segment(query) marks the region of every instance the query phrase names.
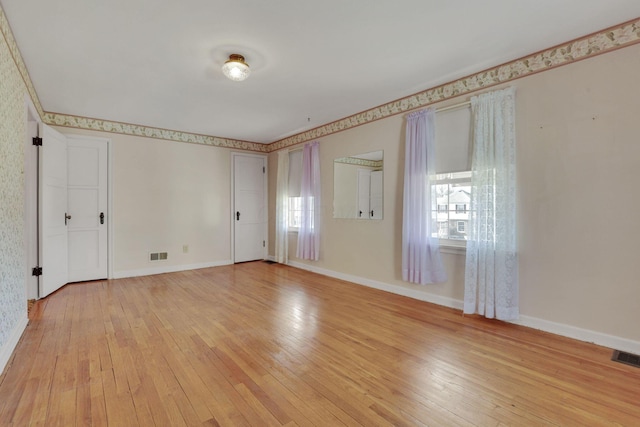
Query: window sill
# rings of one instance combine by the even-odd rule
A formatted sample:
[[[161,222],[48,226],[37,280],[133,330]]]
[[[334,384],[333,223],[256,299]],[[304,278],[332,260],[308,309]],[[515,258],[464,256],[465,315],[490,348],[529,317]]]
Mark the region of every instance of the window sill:
[[[452,254],[461,255],[465,255],[466,253],[466,246],[453,245],[449,244],[440,244],[439,248],[441,253]]]

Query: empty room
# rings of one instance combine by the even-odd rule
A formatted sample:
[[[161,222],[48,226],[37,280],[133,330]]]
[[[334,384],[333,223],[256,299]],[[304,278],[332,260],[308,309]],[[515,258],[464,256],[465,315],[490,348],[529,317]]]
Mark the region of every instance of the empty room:
[[[160,1],[0,0],[0,426],[636,426],[640,419],[640,263],[637,185],[640,181],[640,3],[636,0],[434,1]]]

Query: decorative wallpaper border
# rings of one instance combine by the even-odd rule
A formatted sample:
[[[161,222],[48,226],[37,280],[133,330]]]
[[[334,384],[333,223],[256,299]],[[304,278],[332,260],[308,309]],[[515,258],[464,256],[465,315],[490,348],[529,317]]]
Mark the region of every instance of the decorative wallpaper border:
[[[333,162],[338,163],[361,166],[376,168],[380,168],[383,167],[383,160],[369,160],[351,157],[342,157],[344,158],[335,159]]]
[[[474,74],[364,111],[268,144],[258,143],[118,122],[49,112],[44,112],[12,33],[9,23],[3,10],[0,5],[0,28],[27,88],[30,96],[40,116],[45,123],[52,125],[146,137],[167,140],[267,153],[275,151],[375,121],[456,97],[468,94],[546,70],[565,65],[624,47],[640,43],[640,18],[635,19],[595,33]]]
[[[1,6],[0,7],[0,31],[9,49],[14,62],[24,82],[33,103],[40,117],[43,118],[44,112],[25,64],[14,37],[9,23]]]
[[[640,18],[635,19],[601,31],[489,69],[468,76],[364,111],[269,144],[269,152],[278,150],[345,130],[371,122],[403,113],[462,95],[468,94],[530,75],[635,44],[640,43]]]
[[[90,130],[122,134],[127,135],[145,137],[181,142],[252,151],[266,153],[268,149],[267,144],[231,139],[152,127],[98,119],[56,113],[46,112],[42,118],[44,123],[50,125]]]

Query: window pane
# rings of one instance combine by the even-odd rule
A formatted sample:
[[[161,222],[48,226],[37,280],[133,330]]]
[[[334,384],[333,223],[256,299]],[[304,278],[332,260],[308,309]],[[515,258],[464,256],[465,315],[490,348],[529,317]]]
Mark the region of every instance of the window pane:
[[[470,215],[470,196],[471,186],[470,184],[471,174],[470,170],[465,172],[447,173],[437,175],[434,189],[437,199],[437,203],[434,208],[437,220],[437,231],[434,231],[433,236],[441,239],[458,240],[467,240],[467,228]]]

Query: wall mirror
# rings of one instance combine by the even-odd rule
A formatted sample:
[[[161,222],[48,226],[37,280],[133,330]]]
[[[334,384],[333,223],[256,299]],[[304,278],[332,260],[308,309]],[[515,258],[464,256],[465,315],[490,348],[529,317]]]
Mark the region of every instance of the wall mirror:
[[[346,218],[366,220],[378,220],[383,218],[383,151],[376,151],[360,154],[334,159],[334,218]]]

